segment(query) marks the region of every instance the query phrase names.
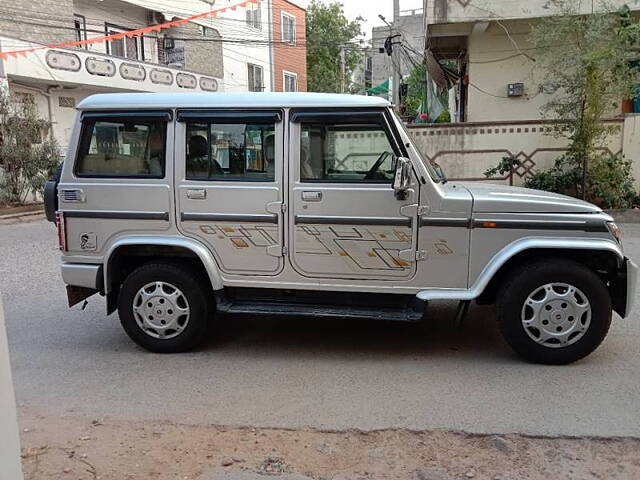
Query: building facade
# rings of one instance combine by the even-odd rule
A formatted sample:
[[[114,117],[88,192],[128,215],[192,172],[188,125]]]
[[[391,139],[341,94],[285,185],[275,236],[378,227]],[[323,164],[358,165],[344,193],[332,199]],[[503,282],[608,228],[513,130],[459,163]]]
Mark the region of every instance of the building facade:
[[[272,45],[273,63],[274,67],[273,74],[274,91],[282,92],[307,91],[306,39],[306,12],[300,3],[287,0],[269,0],[272,2],[271,23],[273,27],[272,36],[273,41]]]
[[[546,0],[532,0],[525,2],[507,2],[500,0],[424,0],[424,17],[426,34],[424,46],[427,52],[431,51],[440,60],[445,60],[459,70],[461,81],[451,93],[456,95],[455,102],[450,101],[450,107],[455,104],[456,112],[452,112],[452,118],[468,122],[533,120],[540,118],[540,108],[549,101],[551,93],[543,88],[545,73],[535,64],[535,54],[528,39],[531,27],[538,19],[555,13],[553,6]],[[614,8],[627,4],[633,10],[640,11],[640,3],[626,0],[615,0],[606,3]],[[583,14],[589,14],[598,2],[577,2]]]
[[[553,7],[547,0],[532,0],[525,2],[494,0],[424,0],[424,17],[426,34],[424,46],[425,58],[447,63],[449,68],[458,70],[459,81],[448,90],[451,124],[411,125],[411,131],[423,155],[443,166],[451,180],[505,182],[521,186],[533,173],[549,169],[558,157],[567,152],[568,139],[553,135],[553,122],[542,118],[541,109],[552,97],[553,93],[543,88],[546,73],[535,63],[535,52],[528,40],[531,26],[541,18],[555,14]],[[609,136],[600,148],[603,153],[622,154],[631,161],[636,187],[640,189],[640,115],[619,110],[612,113],[607,123],[610,128]],[[516,160],[513,169],[502,175],[488,177],[484,173],[505,158]],[[640,11],[640,3],[622,0],[608,2],[613,9],[626,4],[633,10]],[[585,15],[591,13],[592,2],[577,2]],[[432,67],[430,73],[432,79],[437,76]]]
[[[7,52],[31,48],[38,48],[27,54],[0,59],[0,81],[8,84],[11,92],[30,96],[36,104],[41,116],[52,123],[51,134],[65,150],[68,143],[75,114],[75,105],[90,94],[110,92],[221,91],[267,91],[306,90],[306,68],[305,11],[301,6],[286,0],[259,0],[238,8],[239,0],[101,0],[42,0],[38,2],[16,0],[13,4],[0,6],[0,51]],[[148,33],[78,46],[59,48],[52,46],[155,26],[225,7],[230,7],[218,16],[204,16],[180,25]]]

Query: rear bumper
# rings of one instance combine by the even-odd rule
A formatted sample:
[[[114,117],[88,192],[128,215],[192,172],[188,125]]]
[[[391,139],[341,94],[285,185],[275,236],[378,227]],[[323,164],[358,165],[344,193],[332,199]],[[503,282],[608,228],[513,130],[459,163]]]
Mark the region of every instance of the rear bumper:
[[[610,289],[612,298],[613,308],[622,318],[627,318],[630,314],[635,302],[636,291],[639,267],[629,258],[625,257],[621,268],[614,282],[612,282]]]
[[[103,284],[102,265],[73,263],[63,263],[61,268],[63,281],[68,285],[77,287],[81,287],[99,291],[100,292],[104,292]]]

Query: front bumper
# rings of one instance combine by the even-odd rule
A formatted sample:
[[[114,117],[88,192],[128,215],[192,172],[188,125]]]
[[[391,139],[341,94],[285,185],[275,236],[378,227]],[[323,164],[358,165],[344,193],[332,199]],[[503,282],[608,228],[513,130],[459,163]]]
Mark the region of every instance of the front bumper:
[[[622,265],[616,279],[612,283],[610,288],[612,300],[613,308],[622,318],[627,318],[630,314],[635,302],[638,275],[639,267],[629,258],[625,257]]]

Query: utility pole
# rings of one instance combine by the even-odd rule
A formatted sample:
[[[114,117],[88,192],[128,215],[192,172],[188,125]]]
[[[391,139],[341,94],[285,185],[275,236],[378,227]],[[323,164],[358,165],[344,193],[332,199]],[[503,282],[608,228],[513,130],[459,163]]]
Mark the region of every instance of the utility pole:
[[[392,88],[392,102],[398,109],[400,105],[400,97],[399,92],[401,80],[401,64],[398,50],[394,49],[392,53],[391,59],[393,75]],[[393,0],[393,26],[396,31],[399,24],[400,16],[400,0]]]
[[[341,92],[345,94],[346,86],[346,78],[345,80],[346,72],[346,59],[345,46],[341,46],[340,54],[341,64]]]

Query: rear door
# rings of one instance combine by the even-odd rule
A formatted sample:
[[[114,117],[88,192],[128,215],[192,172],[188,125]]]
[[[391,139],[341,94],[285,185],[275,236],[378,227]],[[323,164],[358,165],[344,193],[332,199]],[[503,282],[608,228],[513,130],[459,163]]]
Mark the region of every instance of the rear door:
[[[173,195],[170,185],[173,174],[171,156],[166,154],[168,145],[173,145],[173,128],[168,128],[171,124],[171,113],[167,111],[141,111],[137,112],[82,112],[81,126],[72,143],[77,146],[75,151],[69,151],[59,188],[59,208],[64,214],[66,225],[66,247],[69,254],[91,257],[105,254],[110,244],[120,235],[125,234],[166,232],[171,228],[173,217]]]
[[[290,231],[290,256],[293,267],[303,276],[377,280],[409,279],[414,276],[416,268],[418,181],[413,177],[412,187],[404,198],[396,198],[392,185],[397,157],[406,154],[402,145],[398,142],[384,109],[350,110],[319,109],[315,110],[295,110],[290,114],[291,150],[290,223],[295,226]]]
[[[282,183],[283,179],[284,131],[282,123],[282,112],[275,110],[236,111],[232,110],[194,110],[179,112],[176,130],[176,202],[179,227],[184,234],[200,240],[210,248],[223,272],[244,275],[275,275],[283,269],[283,200]]]

